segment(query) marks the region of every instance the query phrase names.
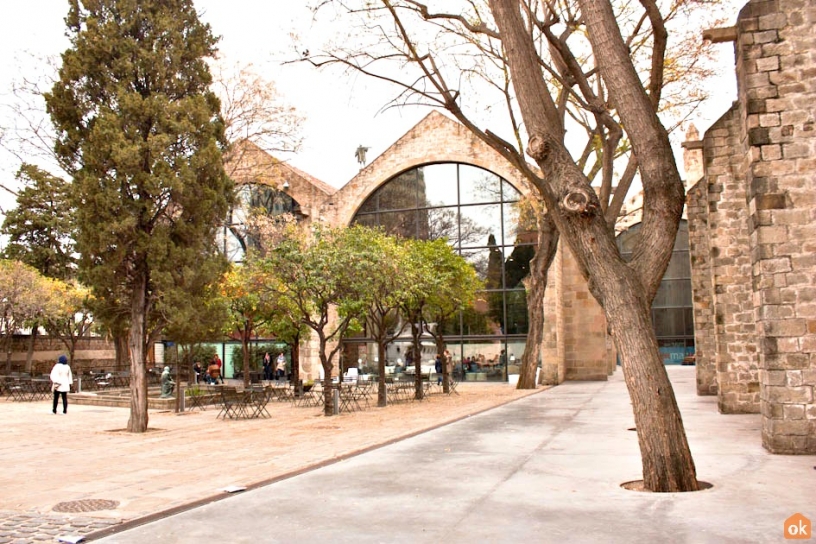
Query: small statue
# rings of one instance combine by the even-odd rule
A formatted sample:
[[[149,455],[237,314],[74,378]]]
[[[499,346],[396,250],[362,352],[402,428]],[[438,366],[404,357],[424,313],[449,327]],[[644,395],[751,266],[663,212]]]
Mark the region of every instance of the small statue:
[[[361,167],[365,165],[366,161],[366,152],[371,148],[360,145],[355,152],[355,156],[357,160]]]
[[[171,398],[173,394],[174,390],[175,384],[170,374],[170,366],[165,366],[162,374],[161,375],[161,398]]]

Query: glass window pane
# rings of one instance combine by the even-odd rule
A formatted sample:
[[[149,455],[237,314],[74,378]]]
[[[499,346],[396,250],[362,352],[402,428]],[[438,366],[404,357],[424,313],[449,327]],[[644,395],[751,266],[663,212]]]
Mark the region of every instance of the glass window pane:
[[[505,253],[509,252],[505,265],[505,284],[507,289],[522,287],[521,281],[530,274],[530,262],[535,254],[535,250],[534,246],[528,245],[520,245],[515,247],[505,249]]]
[[[467,204],[489,202],[499,202],[501,199],[501,192],[500,178],[488,171],[480,168],[468,165],[459,165],[460,199],[461,204]]]
[[[467,247],[497,245],[504,245],[502,239],[502,229],[500,205],[486,205],[482,206],[469,206],[460,208],[461,220],[461,247]]]
[[[518,290],[506,291],[506,305],[507,321],[504,330],[506,334],[527,334],[529,329],[528,324],[528,316],[526,295],[526,291]]]
[[[383,213],[379,213],[379,221],[384,230],[388,234],[409,238],[415,238],[417,234],[417,214],[415,210],[406,211]]]
[[[458,203],[457,171],[457,164],[449,163],[451,164],[438,164],[425,166],[419,169],[419,207],[453,206]]]
[[[378,226],[377,214],[363,214],[355,216],[352,224],[357,224],[368,227],[374,227]]]
[[[689,241],[688,226],[687,221],[681,219],[675,241],[674,250],[689,250]]]
[[[466,381],[506,381],[506,353],[504,344],[500,339],[492,340],[465,341],[462,345],[462,359],[454,358],[454,370],[456,378]]]
[[[413,169],[398,176],[386,184],[378,191],[379,195],[379,210],[412,209],[417,207],[417,170]]]
[[[658,337],[673,337],[684,336],[685,329],[684,324],[684,309],[680,308],[658,308],[653,310],[655,326],[655,332]]]
[[[664,280],[661,283],[653,303],[653,307],[689,307],[692,306],[690,280]]]
[[[662,279],[691,278],[689,251],[674,251],[668,267]]]
[[[451,245],[458,247],[459,230],[458,215],[458,208],[454,207],[444,208],[424,209],[418,210],[419,232],[419,238],[425,240],[434,240],[444,238],[448,240]]]
[[[685,336],[694,337],[694,329],[693,308],[684,308],[684,322],[685,328],[684,332]]]
[[[502,180],[502,192],[503,202],[521,200],[522,196],[520,192],[508,182],[506,180]]]
[[[502,206],[503,212],[504,234],[504,245],[513,245],[518,243],[535,244],[537,241],[537,226],[535,222],[535,217],[530,213],[526,213],[520,216],[519,209],[519,203],[507,203]]]
[[[377,211],[378,191],[375,191],[363,204],[359,209],[357,213],[373,212]]]
[[[502,269],[504,262],[504,257],[501,248],[495,247],[490,248],[467,250],[462,250],[461,254],[464,259],[474,267],[478,277],[484,282],[487,289],[502,289]]]

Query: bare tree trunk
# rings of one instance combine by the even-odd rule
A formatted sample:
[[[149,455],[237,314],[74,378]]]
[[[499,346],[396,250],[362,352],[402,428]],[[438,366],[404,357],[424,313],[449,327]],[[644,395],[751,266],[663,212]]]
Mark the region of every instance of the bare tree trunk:
[[[412,344],[413,360],[415,371],[415,400],[421,400],[424,398],[424,394],[421,371],[421,343],[420,339],[422,330],[421,323],[412,319],[411,325],[412,331]]]
[[[529,329],[518,382],[517,389],[536,389],[536,370],[541,359],[541,346],[543,339],[543,330],[545,317],[544,308],[545,293],[548,279],[548,272],[556,253],[559,237],[558,232],[552,219],[547,213],[543,212],[538,216],[538,240],[535,255],[530,264],[530,274],[525,280],[525,285],[527,289],[527,298],[529,322]]]
[[[299,345],[299,334],[296,334],[293,340],[291,351],[292,365],[292,384],[297,387],[300,382],[299,374],[300,376],[300,367],[299,356],[300,352]]]
[[[148,423],[147,380],[145,362],[145,330],[147,286],[146,274],[142,273],[133,292],[131,311],[131,324],[128,339],[128,345],[130,352],[130,390],[131,394],[130,417],[127,426],[128,432],[141,433],[147,431]]]
[[[646,489],[658,492],[693,491],[699,489],[694,465],[672,388],[660,357],[650,317],[650,305],[669,260],[683,205],[683,189],[665,130],[660,123],[635,71],[608,0],[578,0],[588,27],[588,34],[603,77],[625,124],[639,162],[645,191],[643,233],[630,265],[623,261],[615,244],[614,233],[606,222],[597,196],[564,145],[560,122],[537,60],[537,54],[520,12],[517,0],[489,0],[492,13],[501,33],[519,106],[530,137],[527,151],[548,178],[531,180],[541,192],[562,237],[568,242],[593,295],[604,310],[620,355],[636,421]]]
[[[115,360],[114,365],[116,370],[124,368],[129,365],[128,342],[128,333],[125,331],[121,331],[113,333],[113,339],[115,354]]]
[[[27,349],[26,362],[25,371],[31,374],[33,360],[34,346],[39,326],[39,325],[36,321],[32,326]]]
[[[242,344],[243,378],[244,387],[245,389],[249,388],[250,382],[250,370],[249,365],[250,363],[249,344],[251,340],[252,328],[252,324],[248,321],[244,323],[244,327],[241,333]]]
[[[378,388],[378,407],[385,407],[387,404],[385,370],[386,368],[386,347],[384,343],[380,341],[378,341]]]

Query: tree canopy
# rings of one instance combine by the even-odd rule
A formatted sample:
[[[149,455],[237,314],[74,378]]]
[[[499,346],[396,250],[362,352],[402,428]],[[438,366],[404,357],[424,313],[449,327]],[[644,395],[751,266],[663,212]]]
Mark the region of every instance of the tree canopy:
[[[200,263],[217,257],[213,248],[215,227],[226,214],[233,190],[224,171],[220,152],[225,143],[218,98],[208,89],[212,81],[206,59],[214,55],[216,40],[208,26],[199,20],[192,0],[72,0],[66,22],[71,47],[63,53],[58,79],[44,100],[56,132],[55,152],[63,169],[73,177],[71,200],[75,209],[80,276],[97,297],[106,301],[117,315],[126,314],[131,357],[132,399],[129,430],[142,433],[147,427],[145,356],[149,320],[173,319],[169,312],[154,313],[164,294],[186,287],[183,264],[213,271]]]

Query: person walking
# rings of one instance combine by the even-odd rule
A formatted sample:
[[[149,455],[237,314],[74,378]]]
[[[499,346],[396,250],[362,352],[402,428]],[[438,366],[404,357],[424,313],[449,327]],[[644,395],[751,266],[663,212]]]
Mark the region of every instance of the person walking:
[[[52,411],[55,415],[57,412],[58,401],[60,396],[62,396],[63,414],[67,414],[67,393],[69,392],[73,382],[72,370],[68,364],[68,358],[64,355],[60,355],[50,374],[50,380],[52,381],[53,399],[53,404]]]

